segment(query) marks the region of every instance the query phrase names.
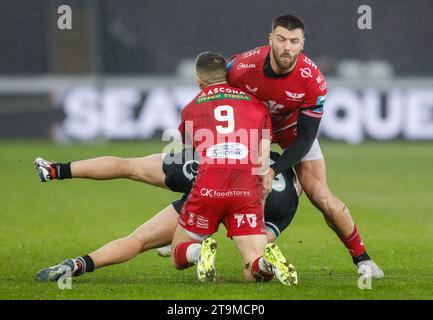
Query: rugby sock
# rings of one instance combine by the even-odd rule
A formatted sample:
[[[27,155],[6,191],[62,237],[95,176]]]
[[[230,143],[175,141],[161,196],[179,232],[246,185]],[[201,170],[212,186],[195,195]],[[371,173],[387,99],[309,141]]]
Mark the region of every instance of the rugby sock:
[[[272,279],[274,275],[273,274],[271,266],[262,258],[264,257],[260,257],[253,261],[253,262],[251,266],[251,272],[254,278],[258,281],[268,281]]]
[[[341,238],[341,239],[344,244],[349,251],[350,255],[353,257],[359,257],[366,253],[366,250],[361,238],[358,230],[356,224],[353,231],[350,236],[346,238],[347,239]]]
[[[72,178],[70,162],[66,163],[53,163],[52,166],[55,169],[56,173],[56,178],[59,180],[68,179],[66,178],[70,179]]]
[[[189,263],[197,263],[199,259],[201,250],[201,244],[199,243],[194,243],[190,245],[189,245],[186,251],[186,258]]]
[[[88,255],[84,255],[86,256],[79,257],[75,259],[74,259],[77,266],[77,270],[74,273],[74,277],[75,275],[77,276],[81,275],[87,272],[93,272],[95,268],[94,265],[93,259]]]
[[[360,262],[362,261],[371,260],[371,259],[367,252],[366,252],[362,254],[361,255],[352,257],[352,259],[355,265],[356,265]]]
[[[176,246],[175,250],[174,251],[174,257],[175,267],[178,269],[185,269],[193,265],[193,263],[190,263],[187,258],[187,251],[189,246],[198,243],[191,241],[187,242],[183,242]]]

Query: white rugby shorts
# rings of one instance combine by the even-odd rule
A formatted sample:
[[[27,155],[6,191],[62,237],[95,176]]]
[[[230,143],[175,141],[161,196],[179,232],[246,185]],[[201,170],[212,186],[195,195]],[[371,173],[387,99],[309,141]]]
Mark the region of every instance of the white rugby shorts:
[[[309,151],[308,152],[300,161],[301,162],[313,160],[317,160],[324,159],[323,153],[322,152],[317,138],[316,138],[313,143]]]

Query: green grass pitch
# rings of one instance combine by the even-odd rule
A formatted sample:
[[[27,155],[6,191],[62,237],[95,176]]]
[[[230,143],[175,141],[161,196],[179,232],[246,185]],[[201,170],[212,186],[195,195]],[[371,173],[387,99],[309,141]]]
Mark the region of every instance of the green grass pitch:
[[[34,279],[35,273],[42,268],[59,262],[66,258],[86,254],[110,241],[128,234],[177,197],[174,193],[135,182],[123,180],[101,182],[79,180],[39,183],[31,163],[38,154],[50,160],[69,161],[105,155],[115,155],[127,157],[141,156],[162,151],[162,145],[157,142],[115,143],[95,145],[59,145],[37,142],[0,142],[0,299],[289,299],[433,299],[433,143],[377,143],[369,142],[359,146],[351,146],[323,141],[322,148],[327,162],[328,180],[331,190],[347,204],[358,226],[369,253],[384,270],[386,278],[372,282],[372,289],[360,290],[357,285],[358,277],[347,251],[326,225],[321,215],[303,195],[298,212],[291,225],[277,241],[285,255],[289,257],[298,270],[299,284],[295,287],[284,287],[275,280],[269,283],[243,283],[240,256],[231,241],[224,237],[225,231],[222,226],[216,236],[219,246],[216,263],[220,282],[212,284],[197,284],[194,268],[184,271],[174,270],[168,258],[161,258],[153,251],[147,252],[127,263],[101,269],[73,280],[72,290],[59,290],[56,283],[37,283]]]

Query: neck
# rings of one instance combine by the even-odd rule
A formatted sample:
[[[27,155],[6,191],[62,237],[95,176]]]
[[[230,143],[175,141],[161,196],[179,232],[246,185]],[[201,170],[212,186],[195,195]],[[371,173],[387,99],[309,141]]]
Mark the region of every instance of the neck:
[[[207,87],[217,85],[223,84],[227,84],[227,81],[219,81],[221,82],[217,82],[206,84],[201,84],[200,87],[201,90],[205,89]]]

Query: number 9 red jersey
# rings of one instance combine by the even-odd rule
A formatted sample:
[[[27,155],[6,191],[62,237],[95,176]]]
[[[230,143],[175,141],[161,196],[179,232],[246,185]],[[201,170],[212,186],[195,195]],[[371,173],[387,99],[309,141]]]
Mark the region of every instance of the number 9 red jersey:
[[[183,110],[181,116],[182,123],[179,127],[183,141],[187,145],[192,145],[200,156],[200,167],[209,166],[216,168],[244,169],[248,170],[257,165],[259,150],[259,140],[264,139],[271,139],[271,123],[269,113],[265,107],[259,100],[239,89],[226,84],[218,84],[205,87]]]

